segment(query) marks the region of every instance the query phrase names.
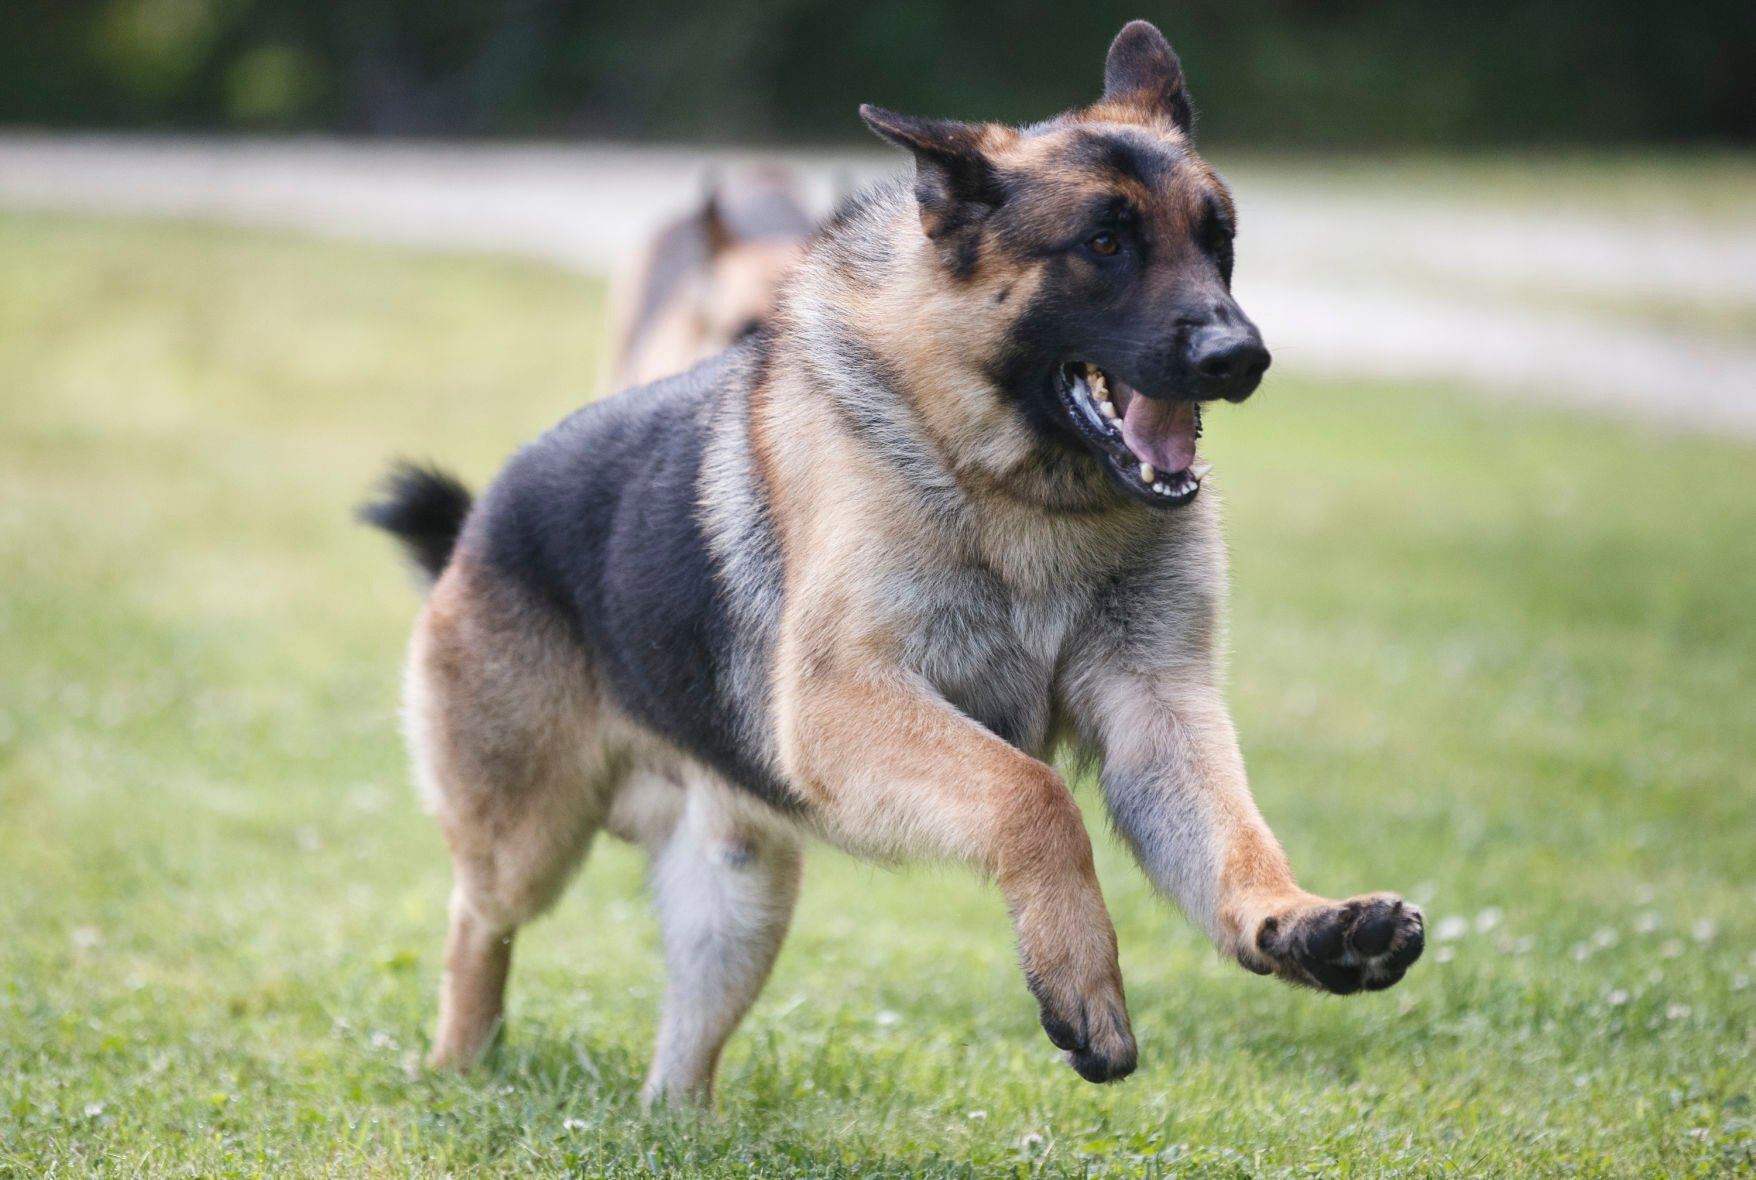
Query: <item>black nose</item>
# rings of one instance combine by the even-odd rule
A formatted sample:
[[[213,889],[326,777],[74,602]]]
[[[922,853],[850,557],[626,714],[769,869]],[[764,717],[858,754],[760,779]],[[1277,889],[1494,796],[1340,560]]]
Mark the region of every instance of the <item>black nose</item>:
[[[1258,333],[1252,327],[1245,330],[1230,328],[1203,334],[1195,341],[1191,363],[1204,396],[1241,400],[1255,390],[1272,360]]]

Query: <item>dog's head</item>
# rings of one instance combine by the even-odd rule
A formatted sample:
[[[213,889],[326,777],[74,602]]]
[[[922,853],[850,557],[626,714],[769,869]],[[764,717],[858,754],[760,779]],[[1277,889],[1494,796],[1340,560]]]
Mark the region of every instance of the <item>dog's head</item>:
[[[787,173],[771,170],[745,171],[717,180],[698,209],[665,227],[648,247],[648,259],[637,288],[621,293],[632,314],[615,377],[618,388],[642,384],[683,371],[758,330],[771,321],[780,292],[800,256],[813,225]]]
[[[707,255],[705,280],[697,290],[696,319],[700,334],[696,360],[714,355],[742,337],[760,329],[772,318],[780,290],[797,261],[813,225],[794,192],[789,176],[774,172],[759,172],[722,182],[710,195],[701,216]]]
[[[1256,328],[1230,294],[1235,214],[1229,192],[1193,149],[1189,96],[1178,59],[1156,27],[1138,20],[1124,27],[1107,53],[1103,98],[1091,106],[1024,129],[902,116],[868,106],[861,115],[876,133],[914,153],[915,194],[943,287],[965,301],[970,318],[997,329],[977,363],[1037,432],[1090,451],[1115,487],[1141,501],[1168,508],[1194,499],[1205,470],[1196,459],[1201,403],[1218,399],[1241,401],[1255,390],[1271,360]]]

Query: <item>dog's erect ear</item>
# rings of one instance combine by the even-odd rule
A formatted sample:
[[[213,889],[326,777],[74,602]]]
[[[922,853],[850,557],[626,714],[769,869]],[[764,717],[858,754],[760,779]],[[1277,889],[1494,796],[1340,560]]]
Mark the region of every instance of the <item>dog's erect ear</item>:
[[[722,210],[720,191],[717,186],[707,194],[700,216],[703,236],[710,257],[716,257],[729,249],[735,244],[736,236],[727,221]]]
[[[710,167],[703,172],[701,179],[701,202],[695,217],[699,227],[700,239],[710,258],[715,257],[733,245],[736,237],[726,219],[722,206],[723,183],[718,169]]]
[[[1186,134],[1192,128],[1192,111],[1179,59],[1159,30],[1148,21],[1136,20],[1124,26],[1111,45],[1106,59],[1104,102],[1130,104],[1168,117]]]
[[[984,216],[1004,200],[992,163],[984,153],[983,143],[994,129],[984,125],[899,115],[868,104],[859,108],[863,120],[877,135],[912,152],[916,163],[916,191],[926,235],[937,239]]]

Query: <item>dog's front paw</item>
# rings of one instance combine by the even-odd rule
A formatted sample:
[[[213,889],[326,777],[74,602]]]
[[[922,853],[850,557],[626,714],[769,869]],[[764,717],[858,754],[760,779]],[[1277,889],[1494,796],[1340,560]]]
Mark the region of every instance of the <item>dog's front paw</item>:
[[[1042,1026],[1050,1041],[1064,1052],[1065,1061],[1085,1080],[1095,1083],[1116,1081],[1132,1073],[1137,1065],[1137,1049],[1121,999],[1087,999],[1074,995],[1050,997],[1038,991]]]
[[[1255,951],[1268,970],[1289,981],[1339,994],[1350,994],[1360,990],[1381,990],[1394,985],[1420,956],[1424,947],[1424,920],[1420,909],[1392,894],[1370,894],[1337,903],[1321,902],[1262,920],[1255,935]],[[1245,960],[1245,965],[1260,971],[1264,965]]]

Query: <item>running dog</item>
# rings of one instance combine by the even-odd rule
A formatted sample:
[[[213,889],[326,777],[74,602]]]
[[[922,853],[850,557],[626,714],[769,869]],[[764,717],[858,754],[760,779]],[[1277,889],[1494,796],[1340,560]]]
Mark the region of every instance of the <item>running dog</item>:
[[[1236,216],[1231,195],[1191,146],[1191,111],[1179,60],[1153,25],[1133,22],[1112,43],[1097,103],[1024,129],[861,111],[870,128],[913,154],[913,176],[848,201],[812,239],[770,326],[685,374],[583,408],[515,455],[478,502],[442,473],[405,466],[365,517],[399,537],[433,582],[406,663],[406,727],[420,786],[449,843],[456,870],[433,1065],[463,1067],[479,1058],[500,1021],[514,932],[553,902],[600,829],[649,848],[668,979],[646,1098],[710,1103],[718,1055],[768,976],[794,907],[807,835],[873,859],[941,858],[972,864],[1003,892],[1043,1029],[1081,1077],[1099,1083],[1124,1077],[1137,1065],[1115,942],[1079,809],[1050,758],[1058,749],[1095,765],[1113,822],[1154,884],[1247,970],[1339,994],[1392,986],[1423,950],[1421,912],[1387,892],[1334,901],[1302,890],[1252,799],[1223,692],[1219,639],[1227,584],[1219,511],[1197,452],[1204,408],[1251,395],[1271,358],[1230,291]]]

